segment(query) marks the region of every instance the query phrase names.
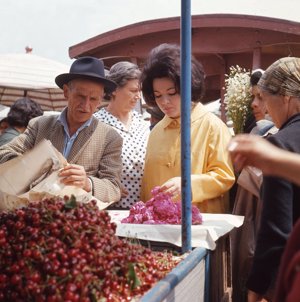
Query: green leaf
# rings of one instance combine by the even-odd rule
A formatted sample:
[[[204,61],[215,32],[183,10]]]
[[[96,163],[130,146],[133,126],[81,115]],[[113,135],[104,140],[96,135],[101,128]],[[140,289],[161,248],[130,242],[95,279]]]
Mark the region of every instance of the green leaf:
[[[129,286],[130,284],[131,290],[132,290],[139,286],[141,283],[139,279],[136,274],[133,263],[128,263],[128,275],[127,275]]]
[[[69,201],[66,202],[64,206],[67,209],[73,209],[77,207],[77,204],[76,197],[73,195],[72,194],[69,200]]]

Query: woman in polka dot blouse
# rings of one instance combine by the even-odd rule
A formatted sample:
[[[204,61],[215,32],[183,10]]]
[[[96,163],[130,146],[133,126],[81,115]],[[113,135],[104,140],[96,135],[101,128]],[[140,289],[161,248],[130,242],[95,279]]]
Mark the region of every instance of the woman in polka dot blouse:
[[[107,107],[101,109],[94,115],[101,121],[112,126],[123,138],[122,159],[123,164],[122,179],[122,196],[121,200],[113,205],[113,208],[122,209],[128,209],[136,202],[140,200],[141,179],[143,175],[144,161],[147,142],[150,131],[148,122],[144,121],[141,115],[134,109],[141,96],[141,92],[139,83],[140,71],[137,65],[126,61],[121,61],[112,66],[106,77],[113,81],[118,85],[114,92],[105,95],[105,98],[110,101]]]

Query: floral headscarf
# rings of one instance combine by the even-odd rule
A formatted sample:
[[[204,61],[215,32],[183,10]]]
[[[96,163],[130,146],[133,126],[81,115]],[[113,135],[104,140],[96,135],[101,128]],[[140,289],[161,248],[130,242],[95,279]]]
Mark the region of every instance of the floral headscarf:
[[[300,98],[300,58],[294,57],[286,57],[278,60],[268,67],[260,79],[258,83],[259,88],[268,92],[271,94],[288,96],[292,96]]]

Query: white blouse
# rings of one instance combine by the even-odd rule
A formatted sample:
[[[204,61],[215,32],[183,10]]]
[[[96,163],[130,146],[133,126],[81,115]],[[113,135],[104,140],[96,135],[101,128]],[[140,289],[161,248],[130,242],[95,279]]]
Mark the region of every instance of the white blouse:
[[[137,111],[132,111],[132,118],[130,126],[128,131],[121,121],[110,113],[104,108],[103,108],[94,114],[100,121],[110,125],[120,134],[123,139],[122,156],[121,154],[123,167],[121,180],[122,184],[128,192],[127,196],[123,198],[118,202],[113,204],[113,206],[125,209],[129,209],[134,203],[140,200],[141,181],[143,174],[145,156],[147,143],[150,132],[150,124],[143,120],[142,116]]]

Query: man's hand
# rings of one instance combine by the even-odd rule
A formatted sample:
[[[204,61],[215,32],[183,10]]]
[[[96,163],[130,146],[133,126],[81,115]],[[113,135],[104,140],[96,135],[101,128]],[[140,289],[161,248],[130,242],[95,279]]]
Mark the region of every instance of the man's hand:
[[[61,182],[66,185],[72,185],[83,189],[87,192],[90,192],[92,189],[91,184],[86,174],[85,170],[82,166],[73,164],[69,164],[63,168],[60,172],[59,175],[61,178]]]

